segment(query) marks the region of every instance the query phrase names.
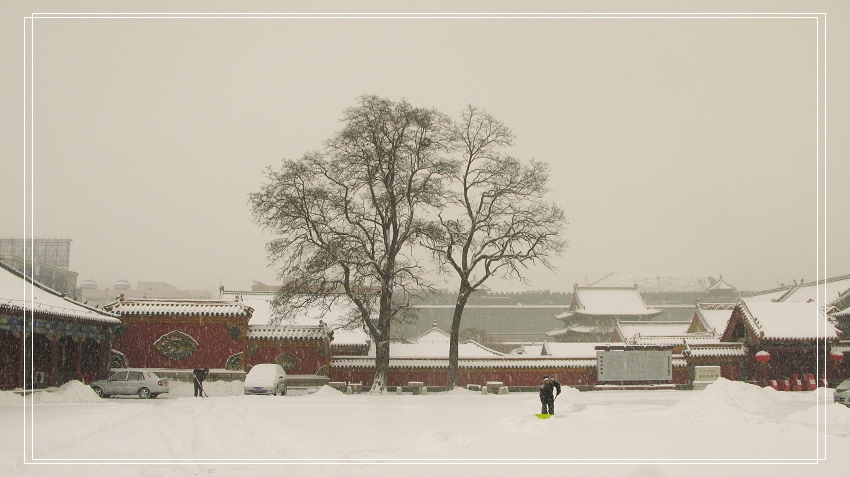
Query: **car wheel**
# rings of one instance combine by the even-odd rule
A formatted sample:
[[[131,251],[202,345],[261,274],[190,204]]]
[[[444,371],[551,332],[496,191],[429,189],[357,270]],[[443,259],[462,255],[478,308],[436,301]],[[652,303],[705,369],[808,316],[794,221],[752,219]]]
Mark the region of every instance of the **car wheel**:
[[[275,387],[273,392],[273,396],[278,396],[278,391],[277,387]]]
[[[97,394],[98,397],[103,398],[108,397],[102,392],[104,391],[100,388],[98,387],[92,387],[93,391]]]
[[[285,385],[281,394],[283,396],[285,396],[287,391],[287,387]]]
[[[140,389],[139,389],[138,393],[139,397],[143,399],[147,399],[151,397],[151,392],[148,388],[144,387]]]

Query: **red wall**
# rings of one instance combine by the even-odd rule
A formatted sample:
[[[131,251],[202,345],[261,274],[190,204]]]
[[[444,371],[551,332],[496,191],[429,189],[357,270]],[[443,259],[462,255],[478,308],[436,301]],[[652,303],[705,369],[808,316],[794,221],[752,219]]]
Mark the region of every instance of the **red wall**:
[[[257,340],[248,340],[249,352],[248,367],[262,363],[274,363],[276,358],[283,353],[289,352],[298,357],[301,361],[297,367],[287,371],[288,374],[299,375],[303,374],[310,375],[315,374],[324,366],[326,371],[329,366],[329,342],[316,340],[308,341],[278,340],[261,341]]]
[[[244,340],[231,338],[227,329],[227,324],[223,319],[211,317],[186,317],[185,321],[170,320],[128,319],[122,319],[127,330],[123,336],[113,340],[112,348],[125,354],[130,367],[186,369],[197,368],[224,368],[228,357],[244,350]],[[154,343],[162,336],[176,330],[188,334],[198,342],[199,346],[191,355],[181,361],[173,361],[162,354],[154,347]]]

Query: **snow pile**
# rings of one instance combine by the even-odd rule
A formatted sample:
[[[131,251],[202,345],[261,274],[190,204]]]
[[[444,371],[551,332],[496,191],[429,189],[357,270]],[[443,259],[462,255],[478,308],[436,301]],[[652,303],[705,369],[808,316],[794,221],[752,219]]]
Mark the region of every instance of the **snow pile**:
[[[10,391],[0,391],[0,406],[11,406],[22,405],[23,403],[22,395],[17,394]]]
[[[77,380],[71,380],[53,391],[33,393],[33,402],[41,404],[54,403],[94,403],[103,401],[92,389],[91,387]]]
[[[684,417],[715,417],[721,419],[733,419],[737,416],[749,420],[761,421],[759,414],[774,411],[781,408],[780,402],[786,400],[782,393],[776,391],[771,388],[766,388],[738,381],[731,381],[724,378],[720,378],[701,391],[693,391],[694,396],[685,399],[673,406],[671,410]]]
[[[344,393],[328,385],[324,385],[314,393],[308,395],[310,396],[329,397],[333,398],[338,397],[344,397],[345,395]]]
[[[811,428],[820,427],[824,429],[827,433],[840,436],[850,436],[850,408],[838,403],[829,402],[825,405],[821,399],[820,404],[811,406],[809,409],[792,413],[784,421],[786,425],[793,427],[807,427]]]
[[[203,384],[203,389],[206,395],[210,397],[217,396],[238,396],[244,394],[244,381],[205,381]],[[170,380],[168,384],[169,390],[167,396],[176,397],[194,397],[194,383]]]

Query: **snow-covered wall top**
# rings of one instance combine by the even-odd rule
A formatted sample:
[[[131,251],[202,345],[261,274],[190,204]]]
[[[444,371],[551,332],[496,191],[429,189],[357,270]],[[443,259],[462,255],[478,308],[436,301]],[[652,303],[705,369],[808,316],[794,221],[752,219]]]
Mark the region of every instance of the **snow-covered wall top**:
[[[187,300],[165,299],[134,299],[118,301],[111,309],[123,316],[131,316],[146,315],[161,316],[165,315],[174,316],[203,316],[226,317],[249,317],[253,311],[251,308],[240,303],[217,300]]]
[[[690,321],[662,322],[636,321],[618,321],[616,325],[616,329],[624,340],[627,341],[640,337],[663,336],[667,337],[678,336],[685,336],[690,325]]]
[[[284,340],[330,340],[330,330],[324,325],[311,326],[289,325],[265,325],[253,326],[249,325],[247,332],[247,339]]]

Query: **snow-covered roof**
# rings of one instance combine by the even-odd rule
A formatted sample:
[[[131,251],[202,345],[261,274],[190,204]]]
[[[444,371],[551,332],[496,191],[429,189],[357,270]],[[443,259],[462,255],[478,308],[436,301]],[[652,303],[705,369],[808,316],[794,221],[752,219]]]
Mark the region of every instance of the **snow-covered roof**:
[[[457,366],[461,369],[502,368],[545,368],[549,367],[570,368],[589,368],[596,367],[596,358],[588,359],[545,358],[526,356],[513,356],[502,358],[475,358],[469,359],[459,358]],[[448,366],[448,358],[390,358],[390,368],[444,368]],[[375,364],[375,357],[343,356],[334,356],[331,360],[331,368],[373,368]]]
[[[123,317],[130,316],[199,316],[222,317],[250,317],[253,309],[240,303],[221,300],[173,299],[121,299],[109,305],[112,311],[118,313]]]
[[[793,302],[797,303],[818,302],[825,309],[837,302],[841,297],[850,294],[850,274],[826,279],[804,283],[802,282],[769,290],[742,295],[750,302],[758,301],[775,302]]]
[[[330,330],[324,325],[307,326],[299,325],[259,325],[249,326],[247,332],[247,338],[255,340],[329,340],[331,336]]]
[[[735,303],[705,303],[697,302],[695,312],[696,319],[700,320],[703,327],[720,335],[724,333],[735,307]]]
[[[653,316],[661,314],[662,310],[648,308],[636,288],[592,287],[579,287],[574,287],[573,302],[570,308],[570,312],[587,315],[638,316]],[[558,318],[568,318],[568,314],[558,315]]]
[[[450,344],[450,336],[445,332],[439,329],[434,321],[433,327],[421,335],[409,341],[390,341],[390,357],[395,358],[437,358],[448,357]],[[469,340],[463,343],[458,342],[458,358],[475,358],[505,356],[505,354],[486,347],[473,340]],[[370,345],[369,356],[374,357],[376,352],[374,343]]]
[[[281,326],[296,325],[305,326],[318,325],[321,319],[333,332],[333,338],[332,345],[366,345],[370,340],[368,334],[361,328],[353,328],[345,326],[349,321],[347,307],[340,305],[334,305],[329,309],[318,306],[312,308],[304,313],[298,313],[283,320]],[[269,324],[273,316],[271,303],[277,293],[273,291],[234,291],[222,290],[219,295],[222,300],[241,303],[255,309],[248,326],[260,326]]]
[[[676,336],[685,336],[690,325],[691,321],[618,321],[615,326],[615,332],[624,342],[631,342],[641,337],[663,336],[667,337]]]
[[[783,302],[793,302],[797,303],[816,302],[820,302],[821,307],[826,308],[836,302],[841,295],[850,291],[850,275],[846,275],[812,282],[800,284],[780,299]]]
[[[625,287],[634,288],[636,285],[641,291],[648,292],[694,292],[698,293],[703,292],[711,286],[711,281],[710,277],[700,276],[662,276],[624,275],[622,276],[614,276],[605,279],[596,284],[597,286],[610,287]]]
[[[688,340],[688,346],[685,348],[690,351],[690,356],[695,357],[742,357],[746,355],[747,351],[746,347],[741,343],[710,343],[708,344],[698,343]]]
[[[741,298],[747,298],[751,302],[775,302],[789,291],[794,286],[784,286],[768,290],[754,292],[742,295]]]
[[[591,358],[596,359],[596,353],[595,346],[603,343],[553,343],[548,341],[544,343],[541,355],[562,358]]]
[[[644,345],[667,346],[675,346],[694,343],[712,344],[716,343],[720,343],[720,336],[712,333],[690,333],[690,334],[670,336],[640,336],[628,341],[629,344]]]
[[[712,285],[707,288],[708,291],[718,291],[723,290],[727,291],[731,290],[735,290],[735,288],[727,283],[723,280],[721,275]]]
[[[525,344],[511,351],[509,354],[513,355],[536,356],[542,356],[543,344]]]
[[[116,314],[85,305],[66,296],[38,282],[25,278],[23,274],[0,260],[0,304],[18,309],[47,313],[55,316],[109,324],[121,324]]]
[[[763,339],[817,339],[822,338],[833,339],[838,337],[836,328],[829,321],[824,311],[815,302],[799,303],[780,302],[776,303],[752,301],[743,297],[739,302],[738,308],[751,329]]]

